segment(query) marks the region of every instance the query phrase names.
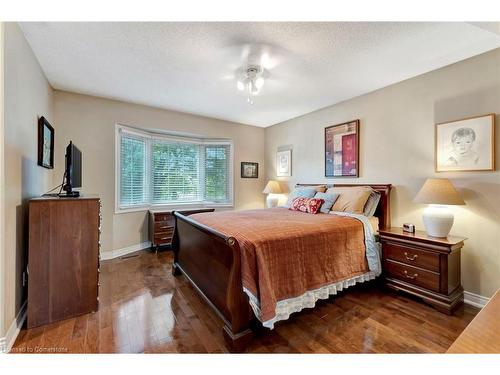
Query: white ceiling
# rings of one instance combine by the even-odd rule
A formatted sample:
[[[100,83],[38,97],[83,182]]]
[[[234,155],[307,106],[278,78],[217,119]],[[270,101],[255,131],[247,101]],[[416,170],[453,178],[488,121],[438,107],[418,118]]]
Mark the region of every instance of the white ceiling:
[[[500,47],[500,36],[495,31],[498,25],[470,23],[396,23],[371,22],[285,23],[255,22],[235,23],[112,23],[21,23],[22,28],[51,85],[57,89],[116,99],[259,126],[266,127],[415,76],[493,49]],[[250,60],[257,63],[263,57],[268,68],[265,86],[253,105],[247,105],[244,94],[236,90],[235,73]]]

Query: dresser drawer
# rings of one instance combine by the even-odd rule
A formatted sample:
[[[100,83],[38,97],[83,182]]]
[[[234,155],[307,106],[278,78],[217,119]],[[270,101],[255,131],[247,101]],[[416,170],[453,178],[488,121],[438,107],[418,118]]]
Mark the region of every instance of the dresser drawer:
[[[161,222],[155,222],[154,225],[154,231],[155,233],[164,232],[171,230],[173,231],[174,226],[173,225],[173,221],[172,223],[167,221],[163,221]]]
[[[405,282],[425,288],[439,293],[440,279],[439,274],[397,262],[386,259],[384,261],[384,271],[387,276],[391,276]]]
[[[154,216],[154,221],[157,222],[166,222],[171,223],[172,226],[174,222],[173,216],[169,213],[155,213]]]
[[[414,266],[423,268],[430,271],[439,272],[439,256],[440,255],[421,250],[394,244],[384,243],[383,246],[383,250],[384,258],[393,260]]]

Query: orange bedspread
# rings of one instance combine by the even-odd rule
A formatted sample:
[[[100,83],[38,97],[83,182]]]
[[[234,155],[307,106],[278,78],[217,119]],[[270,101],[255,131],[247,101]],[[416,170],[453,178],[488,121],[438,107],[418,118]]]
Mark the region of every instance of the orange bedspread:
[[[311,290],[368,272],[369,268],[366,260],[363,223],[353,218],[320,213],[315,215],[279,208],[193,214],[191,218],[226,235],[236,237],[241,249],[243,286],[260,301],[261,318],[263,322],[274,318],[277,301],[299,296]]]

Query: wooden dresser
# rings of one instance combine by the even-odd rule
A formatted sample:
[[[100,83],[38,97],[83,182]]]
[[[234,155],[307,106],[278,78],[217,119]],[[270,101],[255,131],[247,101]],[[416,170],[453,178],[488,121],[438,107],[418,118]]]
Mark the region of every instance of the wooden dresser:
[[[460,251],[466,238],[453,236],[445,238],[437,238],[428,236],[425,232],[421,231],[410,233],[403,232],[401,228],[379,229],[380,240],[382,244],[383,282],[387,287],[397,290],[406,292],[419,297],[442,312],[450,314],[463,303],[463,289],[461,285],[460,264]]]
[[[486,305],[459,336],[448,350],[447,353],[493,353],[500,354],[500,291],[499,289]]]
[[[149,228],[150,240],[153,248],[158,252],[159,247],[164,245],[171,246],[174,229],[174,218],[171,210],[161,211],[149,210]]]
[[[98,310],[98,294],[101,206],[99,197],[58,198],[54,197],[32,199],[29,203],[29,244],[28,267],[28,302],[27,327],[31,328]]]

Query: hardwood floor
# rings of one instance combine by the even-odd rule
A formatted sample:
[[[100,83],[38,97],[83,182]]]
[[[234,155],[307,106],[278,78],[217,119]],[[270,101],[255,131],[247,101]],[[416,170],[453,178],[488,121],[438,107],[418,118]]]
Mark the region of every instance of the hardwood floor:
[[[200,298],[184,277],[171,276],[172,252],[154,253],[143,251],[124,258],[102,262],[99,311],[34,329],[21,331],[11,353],[67,352],[74,353],[214,353],[227,352],[222,334],[222,322]],[[444,353],[477,313],[477,309],[468,306],[462,307],[451,317],[440,313],[432,308],[408,297],[379,289],[374,282],[352,288],[327,300],[318,302],[315,309],[307,309],[294,315],[287,321],[279,323],[273,331],[261,327],[256,330],[256,336],[248,349],[251,353]]]

